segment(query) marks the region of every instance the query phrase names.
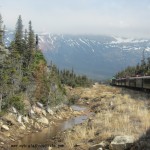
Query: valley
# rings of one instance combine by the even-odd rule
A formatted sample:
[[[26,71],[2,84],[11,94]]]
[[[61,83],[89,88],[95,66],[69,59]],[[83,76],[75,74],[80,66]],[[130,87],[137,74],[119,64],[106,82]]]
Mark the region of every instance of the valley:
[[[112,78],[117,72],[123,69],[128,66],[134,66],[141,62],[143,58],[143,49],[144,51],[145,59],[150,56],[150,39],[143,39],[127,38],[111,36],[95,35],[71,35],[61,34],[63,35],[44,33],[38,33],[39,37],[39,47],[42,51],[49,65],[53,61],[61,70],[66,69],[70,69],[68,70],[74,69],[76,73],[80,74],[84,74],[93,79],[100,80],[104,80]],[[6,38],[5,42],[8,46],[13,37],[13,32],[8,31],[6,34]]]

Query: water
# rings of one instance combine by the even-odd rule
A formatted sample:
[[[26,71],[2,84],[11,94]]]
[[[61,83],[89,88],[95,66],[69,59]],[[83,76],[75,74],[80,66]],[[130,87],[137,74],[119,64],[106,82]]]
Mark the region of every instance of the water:
[[[32,133],[26,136],[20,140],[14,143],[12,144],[18,146],[10,149],[11,150],[45,150],[49,149],[47,147],[49,146],[45,145],[45,144],[48,139],[52,139],[51,138],[56,136],[58,132],[66,130],[72,128],[74,126],[83,122],[88,118],[89,114],[85,115],[83,115],[69,119],[70,120],[60,122],[55,125],[49,127],[44,129],[40,132],[36,133]],[[80,111],[86,110],[86,108],[85,107],[81,107],[76,105],[72,105],[74,106],[71,106],[73,110]],[[46,147],[41,147],[44,146]]]
[[[82,107],[77,105],[72,105],[71,108],[75,111],[83,111],[87,109],[86,107]]]

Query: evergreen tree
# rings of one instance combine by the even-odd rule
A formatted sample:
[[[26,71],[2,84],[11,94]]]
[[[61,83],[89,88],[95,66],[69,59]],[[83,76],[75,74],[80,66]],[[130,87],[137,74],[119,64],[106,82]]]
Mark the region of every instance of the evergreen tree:
[[[3,24],[3,20],[1,14],[0,15],[0,45],[3,45],[3,26],[2,28]]]
[[[14,40],[15,46],[15,50],[17,50],[20,54],[24,53],[22,52],[23,42],[23,27],[21,15],[19,15],[16,25],[15,38],[15,42]]]
[[[39,48],[38,46],[39,42],[38,38],[38,34],[36,34],[36,50],[40,49]]]
[[[35,47],[35,41],[34,36],[34,32],[32,28],[32,23],[33,22],[29,21],[29,27],[28,31],[29,29],[28,36],[28,45],[29,51],[30,49],[32,52]]]

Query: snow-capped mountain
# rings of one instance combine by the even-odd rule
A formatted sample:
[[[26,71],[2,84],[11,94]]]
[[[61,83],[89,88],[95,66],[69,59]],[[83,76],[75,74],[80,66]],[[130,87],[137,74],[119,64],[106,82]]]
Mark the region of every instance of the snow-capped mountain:
[[[143,55],[143,49],[146,57],[150,56],[150,40],[144,39],[135,39],[123,38],[111,36],[105,36],[83,35],[61,35],[43,34],[45,35],[40,35],[39,40],[40,38],[40,48],[42,49],[45,56],[48,61],[52,60],[61,68],[70,68],[71,70],[72,66],[76,71],[80,73],[84,73],[90,76],[97,79],[108,78],[112,76],[117,72],[121,70],[127,66],[136,65],[139,61],[139,64],[141,60]]]
[[[48,34],[39,34],[39,45],[48,62],[53,61],[58,67],[62,69],[66,68],[69,69],[74,68],[75,72],[88,75],[89,76],[96,79],[105,79],[113,76],[117,72],[121,70],[127,66],[135,65],[142,60],[143,52],[144,49],[145,57],[150,57],[150,40],[146,39],[121,38],[119,37],[110,36],[90,35],[62,35]],[[8,44],[10,39],[7,33],[6,41]]]

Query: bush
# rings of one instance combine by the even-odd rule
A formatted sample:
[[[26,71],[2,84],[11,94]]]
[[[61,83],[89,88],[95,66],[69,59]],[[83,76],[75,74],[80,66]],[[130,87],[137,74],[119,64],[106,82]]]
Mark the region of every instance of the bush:
[[[23,101],[22,101],[20,96],[14,96],[10,98],[9,101],[9,106],[12,106],[16,108],[19,112],[23,113],[24,111],[24,105]]]
[[[69,105],[75,104],[79,99],[81,97],[78,95],[74,95],[70,97],[69,101]]]

